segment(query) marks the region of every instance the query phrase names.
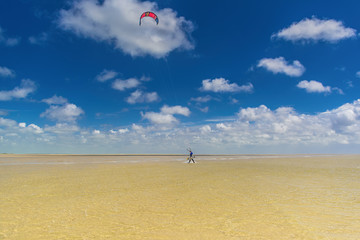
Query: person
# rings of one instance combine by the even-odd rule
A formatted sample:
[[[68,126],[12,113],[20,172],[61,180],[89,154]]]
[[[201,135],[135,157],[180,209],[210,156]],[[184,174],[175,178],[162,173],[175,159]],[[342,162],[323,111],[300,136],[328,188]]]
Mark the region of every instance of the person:
[[[193,156],[193,152],[189,149],[188,151],[189,151],[188,163],[190,163],[192,161],[194,163],[195,163],[194,158],[196,156]]]

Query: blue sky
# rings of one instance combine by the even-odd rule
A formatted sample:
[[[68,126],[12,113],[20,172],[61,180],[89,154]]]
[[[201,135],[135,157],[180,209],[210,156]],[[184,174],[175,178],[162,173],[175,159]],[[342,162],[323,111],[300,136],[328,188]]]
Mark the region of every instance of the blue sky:
[[[14,0],[0,2],[0,152],[25,153],[185,153],[188,146],[198,153],[359,153],[360,137],[360,44],[358,13],[360,3],[356,1],[343,1],[339,3],[324,1],[207,1],[207,3],[169,0],[159,2],[130,0],[81,0],[73,1]],[[158,26],[151,18],[145,18],[139,27],[139,17],[143,11],[154,11],[160,19]]]

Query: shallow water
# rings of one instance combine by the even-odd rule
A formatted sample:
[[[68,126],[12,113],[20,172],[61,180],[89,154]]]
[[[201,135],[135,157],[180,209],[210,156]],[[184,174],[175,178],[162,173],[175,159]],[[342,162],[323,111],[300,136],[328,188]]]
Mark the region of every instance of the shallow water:
[[[196,158],[198,164],[182,164],[186,159],[178,156],[32,156],[0,158],[0,194],[0,239],[255,239],[360,239],[360,156],[236,156],[232,156],[200,156]]]

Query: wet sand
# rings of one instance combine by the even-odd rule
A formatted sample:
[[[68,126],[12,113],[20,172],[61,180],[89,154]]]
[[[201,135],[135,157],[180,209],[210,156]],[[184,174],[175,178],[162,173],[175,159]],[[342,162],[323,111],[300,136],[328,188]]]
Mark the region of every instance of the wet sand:
[[[303,239],[327,239],[356,240],[360,239],[360,155],[317,156],[276,156],[266,155],[198,156],[196,164],[186,164],[184,156],[172,156],[60,155],[12,155],[2,154],[0,158],[0,239],[210,239],[252,239],[256,240]]]

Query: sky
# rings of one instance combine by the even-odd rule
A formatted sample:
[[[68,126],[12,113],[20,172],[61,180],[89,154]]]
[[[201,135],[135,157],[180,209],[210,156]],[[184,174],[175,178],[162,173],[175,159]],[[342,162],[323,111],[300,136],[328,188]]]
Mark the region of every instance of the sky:
[[[304,0],[300,1],[266,0],[196,2],[185,0],[142,1],[138,0],[6,0],[0,2],[0,153],[60,153],[91,154],[139,153],[183,154],[189,146],[196,154],[282,154],[309,153],[360,153],[360,24],[358,13],[360,2],[354,0],[336,1]],[[139,26],[139,18],[144,11],[151,11],[157,14],[159,23],[148,17],[142,19]]]

